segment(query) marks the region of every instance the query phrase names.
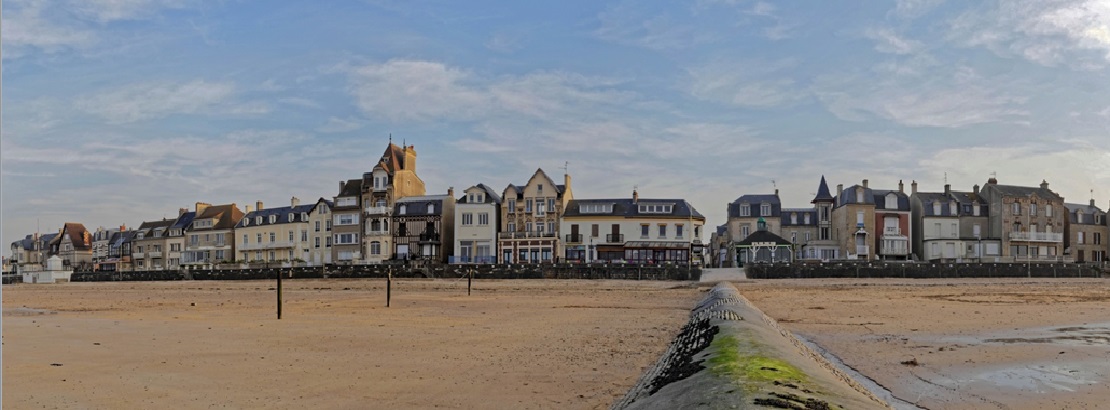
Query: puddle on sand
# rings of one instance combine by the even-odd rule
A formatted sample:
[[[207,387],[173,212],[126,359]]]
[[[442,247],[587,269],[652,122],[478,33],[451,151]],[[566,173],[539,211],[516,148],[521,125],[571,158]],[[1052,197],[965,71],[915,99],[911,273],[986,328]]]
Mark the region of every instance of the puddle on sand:
[[[1018,343],[1031,344],[1055,344],[1071,346],[1110,346],[1110,324],[1101,323],[1078,326],[1044,328],[1022,329],[995,333],[981,340],[985,343],[1018,344]]]
[[[1098,384],[1100,378],[1094,372],[1084,369],[1084,364],[1068,364],[1036,365],[1010,367],[990,370],[978,373],[966,378],[960,378],[961,384],[987,383],[993,386],[1037,393],[1056,392],[1074,392],[1077,388],[1082,386]]]
[[[49,310],[29,308],[23,307],[17,308],[5,308],[1,311],[3,316],[34,316],[51,314],[51,315],[59,313],[58,312]]]
[[[839,370],[843,372],[862,385],[869,391],[876,396],[885,401],[897,410],[925,410],[914,404],[897,397],[883,386],[844,363],[839,357],[823,348],[819,345],[800,335],[794,334],[795,337],[808,347],[817,352]]]

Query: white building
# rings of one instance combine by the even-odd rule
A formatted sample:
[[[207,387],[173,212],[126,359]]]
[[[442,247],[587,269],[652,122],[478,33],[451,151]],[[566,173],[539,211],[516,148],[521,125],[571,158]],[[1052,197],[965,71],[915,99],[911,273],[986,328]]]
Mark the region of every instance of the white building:
[[[290,206],[273,208],[257,209],[246,214],[236,227],[237,251],[239,260],[252,263],[297,262],[311,262],[313,257],[311,235],[310,216],[317,208],[317,204],[300,205],[298,198],[293,197]]]
[[[455,216],[454,220],[455,228],[454,255],[452,262],[457,263],[496,263],[496,249],[501,200],[494,190],[483,184],[478,184],[464,190],[464,195],[455,203]]]
[[[577,199],[569,202],[563,215],[560,228],[566,244],[565,261],[572,262],[691,263],[700,264],[704,248],[700,236],[706,218],[683,199],[641,199],[634,190],[632,198],[600,199]]]

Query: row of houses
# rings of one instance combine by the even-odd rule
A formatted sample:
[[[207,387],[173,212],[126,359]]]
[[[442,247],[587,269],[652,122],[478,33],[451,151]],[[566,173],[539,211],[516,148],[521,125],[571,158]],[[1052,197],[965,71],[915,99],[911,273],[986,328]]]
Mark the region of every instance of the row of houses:
[[[397,146],[391,140],[383,154],[362,177],[340,181],[335,196],[304,203],[294,196],[288,206],[266,207],[260,200],[251,205],[195,203],[192,208],[179,208],[176,217],[141,222],[137,227],[100,228],[90,231],[81,223],[66,223],[57,233],[29,235],[11,244],[11,262],[23,270],[40,269],[47,258],[57,255],[74,270],[131,271],[211,268],[221,264],[274,264],[308,266],[381,263],[391,261],[418,261],[448,263],[511,263],[612,262],[703,264],[704,247],[700,239],[705,219],[686,199],[642,199],[636,191],[624,198],[574,199],[570,174],[557,181],[539,168],[524,184],[511,183],[499,192],[482,182],[456,193],[453,187],[443,194],[429,194],[417,172],[417,155],[414,145]]]
[[[912,182],[908,193],[900,180],[895,190],[870,187],[868,179],[848,187],[839,184],[833,193],[822,175],[815,196],[808,207],[783,208],[778,194],[746,194],[728,204],[728,221],[712,234],[710,241],[711,264],[718,266],[738,266],[753,262],[786,262],[810,260],[901,260],[959,262],[1012,262],[1033,261],[1108,262],[1110,228],[1104,211],[1091,199],[1088,204],[1068,203],[1043,180],[1038,186],[1001,185],[993,176],[981,187],[975,184],[970,191],[954,191],[948,183],[940,190],[929,192],[919,191],[917,181]]]

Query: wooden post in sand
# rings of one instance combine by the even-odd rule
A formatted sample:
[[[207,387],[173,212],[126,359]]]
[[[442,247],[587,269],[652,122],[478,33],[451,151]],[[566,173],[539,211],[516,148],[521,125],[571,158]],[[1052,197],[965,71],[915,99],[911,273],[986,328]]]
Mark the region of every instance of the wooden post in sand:
[[[387,294],[386,307],[390,307],[391,292],[392,272],[392,266],[388,267],[387,280]]]
[[[276,294],[277,302],[277,319],[280,320],[282,313],[282,281],[281,279],[282,273],[280,269],[276,270],[277,276]]]
[[[471,288],[474,271],[474,268],[470,268],[469,272],[468,281],[468,296],[472,295],[471,294]]]

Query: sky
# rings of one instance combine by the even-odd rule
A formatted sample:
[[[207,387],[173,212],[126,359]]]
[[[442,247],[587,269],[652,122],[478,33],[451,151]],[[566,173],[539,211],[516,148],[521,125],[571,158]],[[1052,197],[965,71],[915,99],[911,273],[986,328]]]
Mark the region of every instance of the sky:
[[[833,189],[869,179],[871,187],[893,189],[916,180],[921,191],[941,191],[945,182],[965,191],[995,175],[1002,184],[1035,186],[1044,180],[1068,201],[1110,206],[1110,3],[1103,0],[788,2],[730,0],[668,1],[373,1],[7,0],[2,3],[2,112],[0,138],[0,220],[4,247],[30,233],[56,231],[64,222],[81,222],[91,229],[172,217],[195,202],[286,205],[294,195],[305,202],[337,194],[338,182],[371,171],[391,138],[417,147],[417,171],[431,195],[484,183],[497,189],[526,182],[538,167],[559,180],[567,164],[576,198],[629,197],[635,187],[642,198],[687,198],[712,225],[725,223],[726,204],[743,194],[779,192],[785,207],[808,207],[823,174]]]

